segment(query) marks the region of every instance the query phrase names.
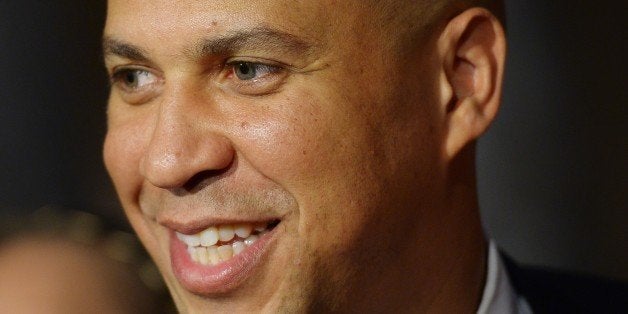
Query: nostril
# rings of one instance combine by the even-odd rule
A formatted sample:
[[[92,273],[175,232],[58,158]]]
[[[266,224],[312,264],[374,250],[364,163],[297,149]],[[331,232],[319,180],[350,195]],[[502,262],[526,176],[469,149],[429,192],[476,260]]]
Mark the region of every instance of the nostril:
[[[145,150],[140,166],[140,171],[146,180],[156,187],[169,190],[173,194],[184,195],[198,191],[215,178],[220,177],[234,165],[235,152],[230,141],[225,137],[208,133],[201,129],[179,130],[175,128],[164,131],[156,132]],[[163,129],[167,127],[159,127]]]
[[[193,176],[177,191],[174,192],[177,194],[192,194],[197,192],[201,190],[208,185],[216,181],[225,176],[228,171],[229,167],[221,169],[201,171]]]

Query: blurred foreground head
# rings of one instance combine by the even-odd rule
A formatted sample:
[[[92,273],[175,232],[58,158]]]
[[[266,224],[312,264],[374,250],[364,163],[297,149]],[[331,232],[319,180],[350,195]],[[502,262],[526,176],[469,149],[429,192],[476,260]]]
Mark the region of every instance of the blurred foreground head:
[[[125,264],[111,259],[98,250],[63,238],[51,238],[45,235],[32,234],[11,239],[0,245],[0,313],[154,313],[157,309],[153,293],[138,279],[140,278]]]
[[[239,312],[366,311],[376,312],[401,311],[472,312],[477,310],[484,282],[486,245],[479,218],[475,188],[474,143],[492,122],[499,106],[506,44],[502,27],[494,14],[500,5],[490,2],[462,1],[133,1],[109,0],[104,39],[105,62],[112,81],[108,115],[108,132],[104,147],[105,162],[129,220],[158,265],[181,312],[226,311]]]

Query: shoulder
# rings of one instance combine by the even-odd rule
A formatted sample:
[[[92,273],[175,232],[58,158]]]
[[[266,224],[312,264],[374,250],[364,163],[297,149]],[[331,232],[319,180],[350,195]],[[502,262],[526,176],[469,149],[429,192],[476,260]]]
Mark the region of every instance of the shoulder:
[[[528,267],[519,265],[509,257],[502,253],[502,257],[510,278],[511,282],[518,294],[525,298],[535,313],[628,313],[628,283],[609,279],[535,267]]]

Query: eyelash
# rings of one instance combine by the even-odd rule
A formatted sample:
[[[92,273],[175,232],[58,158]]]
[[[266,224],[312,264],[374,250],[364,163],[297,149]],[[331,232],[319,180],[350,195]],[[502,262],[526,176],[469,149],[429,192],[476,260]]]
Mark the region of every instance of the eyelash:
[[[124,80],[127,79],[129,74],[134,73],[138,74],[138,76],[141,74],[150,74],[152,73],[148,70],[140,68],[121,68],[113,71],[113,72],[110,79],[111,80],[111,84],[124,83]]]
[[[232,61],[228,61],[225,65],[226,70],[225,79],[236,78],[232,80],[227,80],[237,91],[239,93],[252,96],[258,96],[270,94],[276,92],[288,71],[285,66],[274,63],[266,63],[257,61],[241,60],[234,60]],[[250,79],[242,79],[238,74],[238,70],[242,70],[241,66],[247,66],[260,76],[255,76]]]
[[[126,103],[133,104],[141,104],[148,101],[158,94],[157,90],[159,86],[160,77],[148,68],[137,66],[122,66],[113,69],[110,78],[110,84],[112,88],[117,88],[120,92],[121,97]],[[134,86],[130,86],[127,80],[131,75],[133,75],[135,80]],[[147,78],[151,80],[142,84],[142,80],[146,80]]]

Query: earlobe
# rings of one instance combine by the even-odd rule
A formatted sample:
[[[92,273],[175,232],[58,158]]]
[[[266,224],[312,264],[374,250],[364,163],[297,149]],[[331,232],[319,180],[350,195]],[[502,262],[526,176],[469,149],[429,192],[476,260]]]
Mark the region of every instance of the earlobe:
[[[444,145],[444,152],[448,160],[453,158],[465,147],[476,140],[489,126],[495,117],[500,103],[502,81],[506,47],[504,31],[500,23],[489,11],[479,8],[473,8],[463,12],[449,22],[440,39],[440,50],[443,54],[443,69],[446,79],[441,82],[441,88],[448,92],[443,101],[443,107],[446,131]]]

